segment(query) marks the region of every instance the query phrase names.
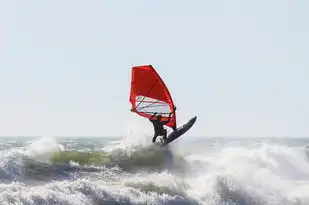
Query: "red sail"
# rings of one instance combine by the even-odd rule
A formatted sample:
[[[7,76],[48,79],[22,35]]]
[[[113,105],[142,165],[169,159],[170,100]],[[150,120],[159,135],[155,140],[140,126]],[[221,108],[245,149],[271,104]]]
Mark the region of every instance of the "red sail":
[[[145,65],[139,66],[132,67],[131,85],[130,98],[130,102],[132,105],[132,111],[143,117],[150,118],[155,112],[162,115],[162,121],[166,121],[170,113],[174,111],[174,104],[171,96],[166,86],[163,81],[155,70],[151,65]],[[174,112],[171,117],[170,121],[167,126],[176,128],[176,116]]]

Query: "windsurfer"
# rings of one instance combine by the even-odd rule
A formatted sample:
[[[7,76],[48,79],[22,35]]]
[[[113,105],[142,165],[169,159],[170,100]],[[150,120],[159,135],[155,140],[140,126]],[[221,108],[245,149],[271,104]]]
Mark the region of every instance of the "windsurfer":
[[[166,141],[167,139],[167,131],[163,126],[170,122],[171,116],[175,111],[176,109],[176,107],[174,107],[174,111],[170,113],[167,121],[161,121],[162,117],[163,116],[159,115],[158,116],[156,112],[153,114],[149,120],[153,123],[154,129],[154,136],[152,140],[153,143],[155,143],[157,137],[159,136],[163,136],[163,140]],[[176,127],[173,127],[174,132],[176,129]],[[157,117],[156,119],[152,119],[156,116],[157,115]]]

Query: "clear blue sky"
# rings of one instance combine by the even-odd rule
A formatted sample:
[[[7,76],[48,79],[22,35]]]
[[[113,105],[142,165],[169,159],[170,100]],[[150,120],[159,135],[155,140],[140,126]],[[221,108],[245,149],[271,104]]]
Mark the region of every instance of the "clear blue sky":
[[[76,0],[32,1],[17,1],[12,0],[0,2],[0,135],[114,135],[125,135],[134,116],[129,112],[130,106],[128,102],[131,65],[151,64],[155,66],[169,88],[178,108],[179,125],[194,115],[198,115],[198,121],[190,132],[191,135],[208,136],[309,136],[309,25],[309,1],[264,0],[256,1],[239,0],[233,1],[210,1],[206,0],[194,1],[110,1],[98,0],[86,1]],[[138,118],[139,122],[147,124],[146,120]],[[148,127],[150,133],[152,128]]]

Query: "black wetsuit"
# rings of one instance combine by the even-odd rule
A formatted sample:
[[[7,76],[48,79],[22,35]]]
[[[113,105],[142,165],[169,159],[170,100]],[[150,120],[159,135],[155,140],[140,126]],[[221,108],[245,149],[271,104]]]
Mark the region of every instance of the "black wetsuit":
[[[159,136],[163,136],[163,140],[166,140],[167,138],[167,133],[166,129],[163,128],[164,125],[170,122],[170,120],[172,113],[169,114],[169,117],[167,121],[162,121],[158,120],[158,117],[157,119],[153,119],[153,117],[157,114],[155,113],[149,120],[153,123],[154,129],[154,136],[152,142],[153,140],[153,144],[155,142],[157,137]]]

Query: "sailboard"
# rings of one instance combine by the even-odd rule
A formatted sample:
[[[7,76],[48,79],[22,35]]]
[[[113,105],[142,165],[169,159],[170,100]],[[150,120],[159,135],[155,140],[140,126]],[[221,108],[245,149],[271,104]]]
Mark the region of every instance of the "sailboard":
[[[174,132],[181,131],[177,129],[175,106],[172,97],[166,85],[162,79],[156,71],[152,65],[141,65],[132,67],[131,78],[131,84],[130,95],[129,100],[132,106],[131,111],[137,114],[142,117],[150,119],[154,113],[160,114],[162,116],[161,121],[167,121],[171,112],[171,117],[169,122],[165,125],[176,130],[167,136],[169,137],[170,135],[174,136],[172,141],[180,136],[186,132],[194,123],[184,131],[177,134]],[[156,119],[156,115],[153,119]],[[176,134],[178,136],[175,138]]]
[[[167,139],[168,140],[164,141],[163,140],[157,144],[160,146],[161,146],[161,147],[166,145],[170,143],[178,138],[188,131],[195,123],[197,118],[197,116],[196,116],[192,118],[188,121],[188,122],[179,127],[174,131],[168,135]]]

